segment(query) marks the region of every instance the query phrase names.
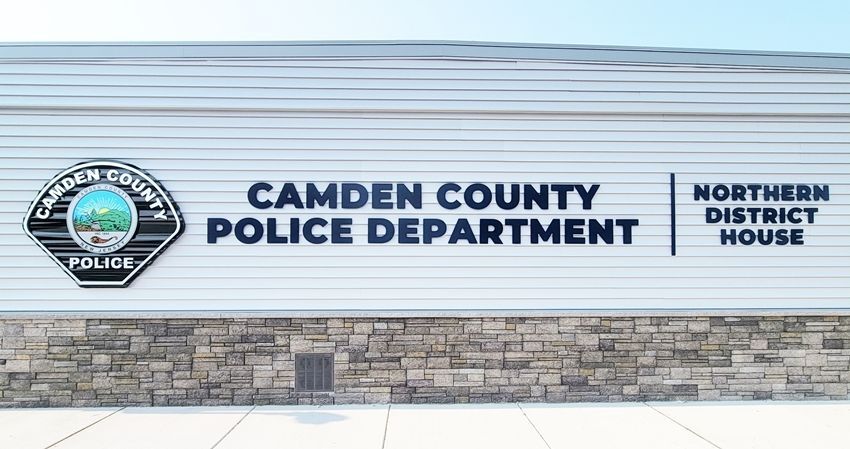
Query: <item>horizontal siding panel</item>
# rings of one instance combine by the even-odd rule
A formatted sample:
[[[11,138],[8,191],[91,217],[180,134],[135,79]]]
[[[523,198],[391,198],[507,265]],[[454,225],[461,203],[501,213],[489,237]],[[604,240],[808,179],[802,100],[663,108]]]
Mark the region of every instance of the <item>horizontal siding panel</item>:
[[[670,256],[669,244],[652,246],[648,245],[568,245],[560,244],[516,245],[476,245],[463,243],[454,245],[355,245],[241,245],[237,246],[211,245],[196,246],[176,244],[168,249],[168,256],[219,257],[224,253],[229,257],[236,256],[270,257],[274,258],[314,256],[337,257],[383,257],[389,248],[400,257],[422,257],[451,258],[459,254],[482,257],[586,257],[591,256],[615,259],[623,257]],[[784,247],[773,246],[755,247],[718,245],[693,247],[688,251],[681,251],[676,255],[677,260],[692,257],[785,257],[809,258],[846,256],[850,252],[850,248],[835,246],[814,246]],[[8,253],[27,256],[43,255],[42,250],[27,241],[18,245],[7,245],[2,248]],[[86,255],[81,251],[80,256]]]
[[[207,301],[222,300],[230,301],[229,310],[240,309],[240,300],[274,300],[282,302],[339,300],[347,301],[350,309],[369,309],[368,301],[381,300],[395,301],[395,308],[407,309],[414,308],[417,300],[429,300],[431,309],[449,300],[465,300],[468,304],[455,306],[446,303],[445,308],[467,307],[473,309],[501,308],[495,306],[501,301],[511,304],[506,308],[517,309],[526,308],[525,301],[539,299],[559,300],[563,306],[558,308],[569,308],[571,301],[584,299],[603,300],[628,300],[634,308],[645,307],[656,299],[699,299],[711,301],[732,298],[748,301],[763,299],[786,299],[799,301],[797,307],[805,307],[805,299],[815,300],[822,299],[846,300],[846,288],[816,288],[806,287],[777,289],[763,288],[744,289],[738,288],[722,288],[685,290],[677,289],[616,289],[599,287],[566,291],[559,289],[515,289],[503,288],[443,289],[435,288],[401,292],[393,289],[326,289],[313,287],[305,289],[252,289],[249,295],[243,288],[199,288],[195,285],[169,295],[168,288],[157,282],[160,288],[145,288],[145,282],[140,279],[138,287],[122,290],[120,294],[122,300],[142,299],[151,303],[147,306],[156,309],[176,300],[193,300],[194,306],[206,310]],[[93,290],[76,287],[71,280],[67,278],[64,289],[46,289],[52,301],[85,301],[91,298]],[[25,289],[0,290],[10,303],[32,296],[32,292]],[[311,302],[300,307],[307,309],[316,308],[316,303]],[[111,300],[105,299],[101,302],[108,305]]]
[[[535,311],[541,313],[578,310],[613,311],[677,310],[705,310],[704,300],[676,298],[649,299],[640,301],[625,299],[608,299],[603,302],[598,299],[578,298],[566,300],[532,298],[524,300],[521,307],[517,307],[516,300],[491,300],[476,305],[474,310],[486,312]],[[236,308],[231,298],[208,298],[203,301],[203,311],[220,311],[225,316],[233,312],[306,311],[325,311],[333,313],[351,312],[360,314],[364,311],[394,313],[399,311],[397,301],[392,300],[357,299],[357,307],[352,307],[352,300],[313,300],[249,299],[241,301]],[[106,312],[151,311],[182,312],[199,310],[197,301],[191,300],[160,301],[145,299],[126,299],[119,302],[115,301],[93,300],[89,297],[70,301],[10,300],[6,302],[6,310],[13,312],[37,312],[48,310],[59,312],[82,312],[93,311]],[[810,298],[804,301],[786,298],[725,298],[712,300],[713,310],[735,310],[743,301],[752,306],[747,309],[799,309],[802,303],[807,310],[832,310],[846,308],[845,300],[830,298]],[[460,314],[468,313],[475,302],[456,301],[452,302],[414,299],[408,301],[405,310],[414,313],[426,314],[432,311],[451,311]]]
[[[458,266],[451,267],[382,265],[378,264],[352,266],[347,261],[344,271],[330,270],[325,266],[306,266],[270,267],[256,263],[252,266],[220,267],[207,267],[204,271],[197,270],[195,266],[172,266],[160,263],[145,270],[145,278],[162,280],[179,279],[189,282],[194,279],[228,279],[232,282],[238,282],[242,279],[293,279],[332,280],[343,283],[351,279],[369,279],[376,282],[383,278],[398,279],[429,279],[433,282],[442,279],[590,279],[623,278],[629,282],[643,280],[688,279],[700,281],[723,279],[744,279],[770,283],[775,278],[781,278],[788,282],[794,279],[813,282],[821,278],[834,280],[850,278],[848,267],[751,267],[733,272],[724,267],[692,267],[668,266],[662,274],[654,267],[608,267],[601,271],[598,266],[574,266],[566,270],[562,267],[517,265],[500,267],[484,267],[459,265],[465,269],[457,271]],[[10,267],[0,272],[0,279],[66,279],[66,275],[50,263],[42,267]]]
[[[560,179],[564,182],[569,182],[571,174],[590,179],[596,173],[602,178],[621,173],[628,176],[649,176],[673,172],[685,174],[717,174],[722,170],[724,174],[756,174],[767,171],[765,163],[688,163],[662,164],[650,161],[636,162],[523,161],[476,160],[466,164],[459,164],[455,161],[418,161],[413,165],[408,161],[392,161],[300,160],[296,161],[284,161],[274,164],[251,161],[205,162],[183,164],[163,163],[153,165],[149,171],[157,170],[174,179],[209,179],[235,178],[225,175],[225,169],[239,171],[241,180],[250,175],[255,179],[273,180],[279,177],[303,177],[313,173],[318,174],[349,173],[356,171],[359,177],[389,173],[404,174],[412,179],[433,178],[435,173],[442,178],[480,176],[490,179],[495,174],[510,172],[513,177],[525,175],[539,179]],[[769,164],[770,174],[813,175],[833,176],[837,179],[843,177],[843,181],[850,181],[850,159],[841,163]],[[22,179],[34,179],[27,176],[37,176],[43,169],[32,168],[30,163],[13,163],[8,167],[17,170]]]
[[[703,68],[688,70],[677,68],[621,65],[602,70],[602,66],[547,66],[543,63],[525,63],[519,66],[515,63],[509,63],[502,67],[475,66],[471,68],[463,63],[449,63],[440,68],[428,68],[428,61],[418,60],[413,68],[395,66],[395,61],[376,67],[374,63],[359,67],[346,66],[346,62],[328,67],[294,65],[286,61],[264,67],[262,62],[248,62],[241,64],[231,62],[213,61],[191,64],[147,63],[86,63],[23,63],[9,62],[0,64],[0,73],[25,75],[49,74],[155,76],[245,77],[258,78],[349,79],[407,79],[444,80],[535,80],[556,81],[561,80],[632,81],[651,81],[668,83],[683,82],[791,82],[804,83],[821,82],[850,83],[850,73],[837,71],[813,71],[776,69],[756,70],[751,69]]]
[[[508,258],[499,258],[476,256],[466,253],[443,259],[436,257],[421,257],[411,258],[403,254],[386,254],[379,256],[305,256],[296,258],[282,257],[276,254],[253,256],[229,255],[225,258],[174,255],[169,252],[144,272],[145,276],[162,271],[169,271],[175,268],[205,268],[194,273],[207,272],[206,268],[267,268],[271,266],[284,269],[303,268],[346,268],[345,272],[354,267],[383,268],[394,268],[398,267],[451,269],[456,268],[518,268],[589,269],[604,275],[605,271],[598,268],[652,269],[663,268],[662,274],[682,268],[713,269],[725,270],[731,276],[745,274],[751,269],[763,268],[801,270],[799,259],[744,254],[734,258],[710,257],[671,258],[668,254],[637,256],[618,258],[587,256],[580,259],[555,255],[516,256]],[[7,268],[26,267],[49,268],[64,277],[53,261],[40,254],[13,258],[0,258],[0,267]],[[808,258],[804,268],[819,269],[832,268],[843,270],[850,267],[850,258],[843,256]]]
[[[285,150],[313,151],[320,150],[367,150],[490,151],[497,158],[507,152],[516,152],[520,155],[527,151],[573,151],[596,152],[627,151],[650,151],[675,152],[677,148],[688,148],[682,152],[715,151],[719,153],[730,153],[733,148],[741,152],[752,152],[769,153],[775,151],[841,153],[847,152],[847,143],[753,142],[711,142],[710,135],[699,141],[650,142],[620,141],[523,141],[519,140],[501,141],[399,140],[345,140],[323,139],[275,140],[271,139],[239,140],[228,140],[200,139],[171,141],[146,137],[132,139],[82,138],[66,137],[60,138],[14,137],[4,138],[0,144],[0,151],[11,149],[23,152],[46,148],[58,148],[85,151],[95,149],[104,155],[111,151],[134,150],[140,153],[158,149],[181,150],[203,149],[211,152],[253,150],[278,151]]]
[[[241,150],[238,156],[224,150],[215,151],[205,150],[113,150],[113,155],[127,154],[122,160],[134,161],[138,165],[168,167],[191,161],[193,168],[207,166],[253,163],[285,163],[291,161],[332,161],[365,162],[371,161],[404,162],[428,161],[452,163],[486,161],[551,163],[556,162],[583,163],[587,162],[630,163],[664,163],[671,164],[690,163],[715,164],[760,163],[768,156],[774,164],[823,164],[846,163],[846,155],[841,153],[800,153],[790,149],[786,152],[756,153],[739,152],[720,154],[709,152],[663,152],[637,151],[617,152],[613,151],[588,153],[584,151],[540,152],[529,151],[496,153],[483,151],[401,151],[373,151],[315,150],[308,152],[296,150],[261,151]],[[50,160],[49,164],[45,163],[39,167],[53,166],[61,168],[64,161],[72,164],[84,159],[100,157],[104,151],[95,149],[75,150],[76,158],[65,158],[68,149],[39,149],[37,154]],[[34,151],[15,148],[0,149],[0,163],[10,168],[32,168],[28,160],[12,156],[15,151]],[[140,157],[140,151],[144,151],[144,157]]]
[[[671,102],[675,103],[790,104],[822,105],[847,103],[850,97],[840,86],[831,92],[798,92],[764,93],[749,91],[737,92],[613,91],[551,90],[512,90],[508,89],[478,90],[461,89],[449,90],[413,88],[401,89],[352,89],[335,87],[290,89],[223,87],[218,88],[200,87],[136,86],[82,85],[26,85],[0,84],[0,97],[65,98],[81,98],[95,100],[103,98],[143,99],[148,100],[161,99],[166,102],[171,99],[226,100],[243,100],[249,107],[252,100],[258,102],[313,100],[318,104],[322,101],[380,101],[415,102],[419,101],[438,102],[495,102],[506,104],[513,102],[537,102],[548,104],[563,102],[601,103],[606,102],[633,103],[656,103]]]
[[[29,95],[12,94],[0,96],[0,103],[7,107],[24,108],[115,108],[283,110],[366,111],[446,111],[499,113],[522,112],[574,113],[689,114],[850,114],[850,101],[836,101],[826,100],[815,102],[803,99],[785,98],[772,101],[764,99],[740,99],[736,101],[725,101],[721,98],[695,100],[691,101],[672,94],[669,99],[640,97],[625,101],[595,99],[554,101],[491,100],[437,100],[408,98],[400,99],[362,98],[355,99],[317,98],[294,99],[240,98],[161,97],[116,95],[112,96]]]
[[[526,162],[547,163],[558,162],[581,163],[585,162],[634,163],[711,163],[720,164],[757,163],[764,161],[764,156],[750,153],[732,153],[722,159],[715,154],[705,153],[686,154],[680,153],[666,153],[614,152],[591,154],[581,152],[524,152],[524,154],[511,154],[495,155],[491,153],[462,151],[452,152],[404,151],[363,151],[355,153],[348,151],[314,151],[307,155],[302,151],[291,150],[259,155],[249,155],[248,161],[270,163],[296,161],[341,161],[359,162],[376,161],[397,162],[438,161],[455,163],[460,162],[475,162],[485,160],[497,160],[507,162]],[[227,153],[220,154],[218,158],[200,159],[211,153],[204,150],[182,150],[179,157],[168,157],[159,159],[134,157],[138,165],[146,165],[146,161],[163,168],[191,160],[193,167],[239,164],[245,164],[247,161]],[[846,156],[841,154],[823,153],[807,154],[789,153],[772,153],[770,157],[777,164],[823,164],[846,163]],[[11,157],[3,157],[4,152],[0,149],[0,163],[9,168],[30,168],[32,162]],[[58,157],[51,158],[51,165],[59,166],[64,161],[68,161],[72,164],[80,160],[60,157],[67,151],[53,151]],[[44,150],[39,152],[47,158],[52,151]],[[90,154],[96,157],[100,154],[94,150],[89,150]],[[85,152],[80,151],[81,158],[85,158]],[[134,153],[127,151],[128,155]]]
[[[480,114],[446,113],[435,114],[409,113],[367,113],[354,115],[341,113],[298,112],[182,111],[86,110],[57,110],[46,116],[38,110],[0,110],[0,124],[56,127],[77,126],[88,128],[122,127],[138,128],[242,129],[301,129],[438,130],[455,129],[472,130],[559,131],[627,131],[631,132],[676,131],[731,131],[757,133],[820,132],[846,132],[850,117],[763,116],[755,117],[734,116],[730,117],[681,116],[675,117],[641,116],[612,114],[603,116],[576,115],[505,114],[484,116]]]
[[[226,129],[220,128],[198,129],[176,128],[141,128],[101,127],[95,128],[2,126],[0,122],[0,135],[11,138],[19,137],[66,138],[114,138],[133,139],[148,138],[152,133],[161,139],[196,141],[204,141],[208,139],[259,140],[279,139],[284,140],[385,140],[390,141],[445,140],[458,142],[473,141],[485,142],[500,141],[521,142],[525,141],[590,142],[596,141],[657,142],[671,141],[675,142],[694,141],[710,137],[712,142],[846,143],[850,138],[850,128],[845,128],[842,132],[826,133],[774,133],[759,131],[747,133],[725,132],[714,132],[706,136],[706,132],[670,131],[657,132],[643,131],[594,131],[582,130],[560,131],[536,130],[526,132],[513,130],[497,130],[443,129],[431,130],[331,129],[247,128]]]
[[[837,90],[850,91],[850,78],[844,82],[818,82],[814,79],[807,82],[742,82],[738,81],[704,82],[683,81],[675,82],[584,79],[581,75],[573,74],[567,79],[557,80],[513,79],[491,80],[445,79],[340,78],[331,80],[319,78],[270,77],[264,78],[237,76],[221,77],[94,75],[54,75],[5,73],[0,65],[0,84],[13,87],[49,87],[61,88],[93,85],[123,89],[145,87],[155,87],[173,89],[222,89],[236,93],[241,89],[264,89],[274,96],[288,90],[310,91],[311,89],[332,91],[343,90],[419,90],[453,92],[505,91],[514,92],[605,92],[681,92],[730,94],[737,93],[766,94],[776,93],[807,94],[832,93]]]
[[[718,166],[710,164],[678,164],[674,166],[652,165],[645,167],[629,163],[535,164],[526,164],[522,171],[509,169],[512,164],[477,162],[473,164],[463,164],[419,162],[412,164],[374,162],[357,164],[342,162],[335,163],[322,161],[312,164],[280,163],[278,170],[269,170],[269,164],[258,164],[251,170],[228,171],[224,170],[191,170],[191,163],[149,172],[160,178],[187,181],[216,181],[222,179],[247,183],[278,180],[283,174],[285,182],[353,182],[376,183],[444,182],[515,183],[527,183],[532,178],[537,183],[622,183],[659,182],[662,176],[673,172],[686,176],[697,175],[714,183],[744,183],[756,182],[767,183],[800,182],[807,177],[813,182],[843,184],[850,182],[847,164],[802,164],[796,165],[736,164],[729,166]],[[4,177],[8,180],[49,180],[57,173],[51,170],[22,168],[11,171]]]
[[[613,294],[620,290],[640,292],[654,292],[660,295],[667,295],[670,291],[689,296],[685,291],[731,291],[736,289],[746,291],[772,289],[799,289],[800,283],[811,283],[814,296],[822,291],[829,295],[833,290],[850,288],[850,278],[823,278],[809,279],[803,276],[777,279],[742,278],[726,278],[719,287],[717,279],[703,277],[652,279],[619,278],[616,286],[599,286],[599,279],[551,277],[545,279],[516,277],[504,278],[479,278],[472,276],[461,278],[409,278],[382,276],[377,278],[290,278],[286,280],[286,292],[310,291],[307,297],[322,297],[323,293],[335,296],[337,290],[348,291],[354,290],[406,292],[414,297],[420,293],[441,290],[451,295],[465,296],[462,291],[469,290],[493,292],[497,290],[522,291],[522,295],[532,295],[538,290],[547,292],[558,291],[561,297],[570,297],[575,293],[593,297],[589,292],[598,287],[600,295]],[[141,289],[156,290],[192,290],[200,288],[198,279],[172,278],[165,282],[147,277],[133,284]],[[282,282],[271,278],[251,278],[240,289],[244,296],[252,296],[252,291],[259,290],[280,289]],[[233,278],[204,278],[203,289],[228,289],[234,285]],[[40,279],[38,289],[47,291],[67,288],[67,279]],[[31,285],[31,279],[4,279],[0,291],[24,289]],[[472,284],[487,284],[487,289],[468,287]]]

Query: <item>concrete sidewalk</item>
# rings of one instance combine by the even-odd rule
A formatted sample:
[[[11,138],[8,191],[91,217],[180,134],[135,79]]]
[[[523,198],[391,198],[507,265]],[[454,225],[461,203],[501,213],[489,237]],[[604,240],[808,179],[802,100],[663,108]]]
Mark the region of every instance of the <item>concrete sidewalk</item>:
[[[492,449],[581,448],[732,449],[755,448],[775,449],[790,448],[850,448],[850,402],[770,402],[578,404],[387,405],[363,406],[297,406],[55,409],[0,409],[0,449],[82,448],[89,449],[181,448],[186,449],[261,449],[266,448],[311,449],[341,448],[350,449],[471,448]]]

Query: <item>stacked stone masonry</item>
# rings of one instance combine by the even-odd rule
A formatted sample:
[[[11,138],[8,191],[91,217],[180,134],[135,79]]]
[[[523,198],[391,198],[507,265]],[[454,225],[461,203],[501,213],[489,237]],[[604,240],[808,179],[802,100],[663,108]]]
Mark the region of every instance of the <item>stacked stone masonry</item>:
[[[593,401],[795,399],[847,399],[850,382],[850,316],[790,316],[782,317],[654,317],[418,318],[294,319],[287,318],[205,319],[0,319],[0,407],[57,406],[381,403],[426,403],[536,401],[542,402]],[[295,393],[295,353],[334,353],[336,390],[332,393]]]

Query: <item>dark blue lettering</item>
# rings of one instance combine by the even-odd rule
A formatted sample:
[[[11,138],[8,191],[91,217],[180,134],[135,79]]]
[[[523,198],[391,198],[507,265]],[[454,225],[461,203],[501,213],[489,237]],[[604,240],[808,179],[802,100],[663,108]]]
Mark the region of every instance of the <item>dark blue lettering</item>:
[[[419,243],[419,239],[416,235],[419,219],[405,218],[398,219],[398,242],[401,244],[415,244]]]
[[[577,192],[581,198],[583,204],[582,206],[584,210],[590,210],[592,207],[592,203],[593,199],[600,188],[600,184],[593,184],[589,189],[585,189],[584,185],[578,184],[575,187]]]
[[[480,243],[485,245],[491,241],[495,244],[502,244],[501,235],[503,229],[503,225],[499,220],[491,219],[481,219],[479,223]]]
[[[712,191],[712,195],[716,201],[724,201],[729,198],[730,193],[729,188],[725,185],[716,185]]]
[[[258,197],[259,192],[270,192],[273,188],[273,186],[267,183],[263,182],[259,182],[252,185],[249,189],[247,195],[249,203],[254,207],[260,209],[266,209],[272,207],[274,203],[268,199],[264,200],[260,200]]]
[[[342,187],[342,207],[347,209],[360,208],[366,205],[368,201],[368,192],[366,188],[360,184],[350,183],[344,183],[340,186]],[[352,198],[354,193],[357,193],[357,199]]]
[[[345,244],[349,244],[353,243],[353,239],[351,236],[351,231],[352,219],[348,218],[335,218],[331,220],[331,243]]]
[[[639,226],[639,219],[616,219],[615,222],[616,225],[621,227],[623,234],[623,244],[632,244],[633,240],[633,228]]]
[[[486,185],[479,183],[473,183],[467,187],[464,193],[464,201],[472,209],[478,210],[486,208],[492,202],[492,192]],[[476,199],[475,192],[481,192],[481,200]]]
[[[372,185],[372,209],[392,209],[393,207],[391,191],[392,193],[392,184],[379,183]]]
[[[586,242],[583,236],[583,228],[587,221],[583,219],[564,219],[564,244],[583,244]]]
[[[306,188],[306,205],[309,210],[318,206],[326,206],[333,209],[337,208],[337,185],[334,183],[329,184],[324,191],[320,191],[314,183],[307,183]]]
[[[555,244],[560,243],[560,239],[559,224],[557,220],[552,220],[545,229],[538,219],[530,219],[530,240],[532,244],[537,244],[540,240],[547,241],[551,240],[551,242]],[[585,220],[576,220],[582,222]],[[570,221],[569,219],[564,221]]]
[[[505,185],[497,183],[496,188],[495,200],[498,207],[505,210],[510,210],[515,208],[518,206],[520,199],[520,186],[517,184],[510,184],[510,200],[506,201]]]
[[[558,202],[558,209],[563,210],[568,209],[568,201],[567,192],[574,191],[575,187],[574,185],[566,184],[552,184],[551,187],[552,191],[557,192]]]
[[[423,222],[424,231],[423,232],[423,244],[431,244],[434,238],[438,238],[444,236],[447,230],[447,226],[445,222],[441,220],[437,219],[425,219]]]
[[[422,184],[417,183],[413,184],[413,188],[412,192],[405,184],[398,184],[397,201],[397,209],[405,209],[407,204],[409,204],[415,209],[422,209]]]
[[[604,219],[604,225],[597,220],[590,220],[589,222],[588,239],[590,244],[597,244],[600,238],[607,244],[614,244],[614,220],[610,219]]]
[[[391,241],[395,234],[395,227],[389,220],[381,218],[370,218],[368,221],[368,243],[385,243]],[[383,234],[378,234],[378,227],[382,227],[384,231]]]
[[[511,228],[512,244],[520,244],[522,241],[522,229],[524,226],[528,226],[528,219],[505,219],[505,225]]]
[[[795,228],[790,230],[790,245],[804,245],[804,240],[803,238],[804,230],[799,228]]]
[[[449,243],[452,244],[458,243],[457,242],[462,239],[471,244],[476,244],[477,242],[476,238],[470,224],[469,224],[468,220],[461,218],[456,223],[449,239]]]
[[[305,240],[309,243],[315,244],[319,244],[324,243],[328,240],[327,236],[323,235],[318,235],[314,234],[313,229],[316,226],[325,227],[328,223],[326,220],[321,218],[312,218],[305,221],[303,231]]]
[[[302,209],[304,206],[299,194],[294,184],[292,183],[285,183],[274,205],[275,208],[282,208],[288,204],[292,204],[295,208]]]
[[[232,231],[232,225],[229,220],[222,218],[211,218],[213,217],[207,219],[207,244],[213,244],[217,243],[218,238],[226,236]]]
[[[289,242],[286,236],[277,236],[277,222],[275,218],[268,218],[267,220],[266,241],[271,244],[285,244]]]
[[[461,190],[460,186],[455,183],[446,183],[441,186],[438,190],[437,194],[437,198],[439,205],[445,209],[456,209],[460,207],[461,203],[456,200],[448,201],[446,197],[448,192],[457,192]]]
[[[540,189],[538,190],[533,186],[525,183],[523,196],[525,209],[532,209],[535,207],[532,203],[536,204],[539,209],[548,209],[548,205],[549,199],[548,200],[549,192],[548,185],[540,185]]]
[[[708,207],[710,208],[706,208],[705,219],[706,223],[711,224],[719,223],[722,220],[723,216],[721,209],[713,207]]]
[[[710,189],[710,185],[698,185],[694,184],[694,201],[708,201],[710,198],[709,193]]]
[[[829,201],[829,185],[814,185],[814,201]]]
[[[253,244],[258,242],[263,238],[264,230],[262,223],[258,220],[254,218],[246,217],[237,222],[234,228],[234,234],[239,242],[246,244]],[[245,230],[250,227],[252,231],[249,235]]]

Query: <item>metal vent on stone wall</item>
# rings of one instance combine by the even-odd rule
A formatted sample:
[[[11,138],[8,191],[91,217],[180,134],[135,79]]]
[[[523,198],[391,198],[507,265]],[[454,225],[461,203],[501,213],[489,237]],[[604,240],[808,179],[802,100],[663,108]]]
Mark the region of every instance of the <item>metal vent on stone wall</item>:
[[[296,375],[295,390],[299,392],[333,392],[334,388],[333,381],[333,377],[334,361],[333,354],[295,354],[295,367]]]

